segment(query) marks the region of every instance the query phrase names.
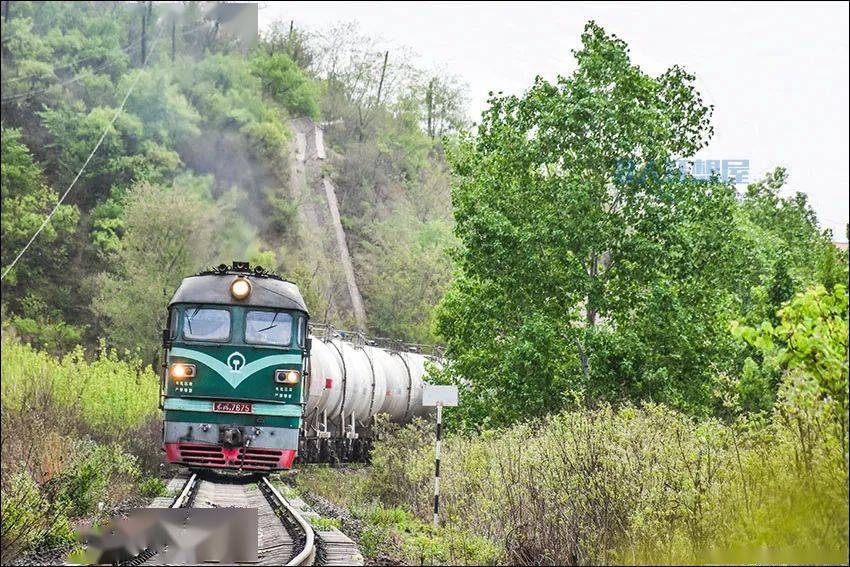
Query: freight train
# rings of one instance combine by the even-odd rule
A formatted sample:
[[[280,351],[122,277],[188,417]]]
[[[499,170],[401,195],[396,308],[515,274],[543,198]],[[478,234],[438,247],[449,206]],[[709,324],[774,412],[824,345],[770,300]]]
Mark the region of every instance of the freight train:
[[[422,405],[422,388],[429,364],[439,364],[439,359],[398,343],[386,349],[358,334],[342,333],[324,325],[311,335],[308,309],[297,286],[259,267],[252,268],[245,262],[234,262],[185,278],[169,302],[167,323],[163,333],[163,357],[159,406],[164,413],[163,442],[167,462],[198,469],[226,469],[261,473],[290,468],[295,460],[328,462],[365,459],[377,433],[379,416],[399,424],[428,412]]]

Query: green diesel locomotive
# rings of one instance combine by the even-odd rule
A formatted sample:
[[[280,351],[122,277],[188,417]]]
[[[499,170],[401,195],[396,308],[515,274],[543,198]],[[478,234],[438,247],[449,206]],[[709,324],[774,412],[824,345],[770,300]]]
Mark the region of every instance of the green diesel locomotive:
[[[307,336],[308,312],[298,287],[259,268],[251,271],[247,263],[234,262],[232,268],[225,265],[184,279],[169,304],[168,323],[163,335],[165,353],[162,373],[161,406],[164,413],[164,447],[168,461],[192,467],[266,471],[290,468],[297,453],[302,412],[302,377],[310,342]]]
[[[185,278],[169,303],[168,323],[163,333],[164,357],[161,378],[161,408],[164,412],[163,442],[168,462],[190,467],[263,472],[290,468],[298,455],[302,460],[331,462],[364,459],[374,439],[378,415],[400,424],[430,411],[422,406],[422,393],[427,364],[439,364],[439,357],[424,355],[422,345],[404,345],[395,341],[368,340],[360,333],[345,333],[323,325],[318,337],[309,336],[308,310],[297,286],[258,267],[252,270],[245,262],[235,262]]]

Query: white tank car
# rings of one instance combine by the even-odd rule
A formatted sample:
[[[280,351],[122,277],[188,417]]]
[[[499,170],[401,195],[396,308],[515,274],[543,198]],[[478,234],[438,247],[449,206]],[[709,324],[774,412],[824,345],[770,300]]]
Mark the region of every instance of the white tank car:
[[[439,364],[420,353],[394,351],[367,345],[360,345],[338,338],[326,339],[311,335],[312,343],[309,367],[304,390],[304,433],[306,437],[332,438],[358,438],[363,434],[368,435],[375,415],[386,414],[391,422],[400,423],[428,414],[428,408],[422,407],[422,390],[427,371],[426,364]]]
[[[326,328],[323,336],[311,335],[311,351],[305,374],[304,408],[300,437],[298,458],[303,462],[325,462],[354,461],[366,459],[378,432],[374,426],[378,415],[385,414],[392,423],[404,423],[416,417],[426,416],[433,408],[422,407],[422,393],[428,365],[440,366],[438,359],[402,349],[387,349],[367,344],[362,335],[350,334]]]

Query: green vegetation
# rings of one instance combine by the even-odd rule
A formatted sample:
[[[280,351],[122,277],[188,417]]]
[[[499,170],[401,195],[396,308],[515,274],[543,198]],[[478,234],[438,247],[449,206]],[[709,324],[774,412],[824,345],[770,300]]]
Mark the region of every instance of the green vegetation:
[[[493,560],[501,564],[674,564],[760,562],[839,562],[847,555],[847,442],[836,420],[838,412],[832,402],[811,394],[804,409],[799,400],[785,394],[772,415],[764,419],[743,417],[729,424],[713,419],[698,421],[659,405],[612,407],[562,413],[542,420],[472,436],[455,435],[446,442],[441,466],[444,526],[437,534],[430,530],[433,461],[431,428],[418,423],[376,447],[371,468],[355,473],[309,468],[302,471],[298,484],[351,509],[367,526],[359,538],[364,555],[401,554],[407,561],[428,564],[487,563]],[[796,382],[790,378],[783,390],[796,390]],[[468,547],[449,552],[459,541]],[[401,537],[401,551],[392,545]]]
[[[3,360],[3,560],[33,547],[67,541],[69,521],[112,507],[126,494],[161,495],[159,437],[156,411],[158,350],[167,300],[182,278],[212,264],[245,258],[286,275],[301,285],[316,319],[340,325],[350,324],[350,315],[337,307],[340,288],[335,245],[329,252],[309,239],[300,187],[292,187],[293,135],[289,120],[301,118],[328,121],[325,140],[329,155],[320,172],[333,178],[373,333],[432,342],[431,313],[449,279],[452,267],[442,251],[452,243],[448,175],[440,137],[464,124],[460,83],[416,67],[405,49],[384,50],[351,25],[311,34],[276,26],[247,54],[224,30],[203,22],[198,5],[187,4],[172,26],[171,7],[155,5],[17,2],[4,7],[2,63],[2,272]],[[13,268],[12,263],[88,159],[103,133],[103,143],[39,237]],[[86,472],[87,455],[129,465]],[[104,494],[105,479],[114,477],[120,493]],[[109,125],[127,95],[124,110]]]
[[[566,408],[629,400],[660,402],[696,416],[720,415],[724,410],[714,395],[717,376],[741,376],[761,355],[729,333],[732,320],[756,325],[773,316],[792,295],[818,283],[830,290],[848,278],[847,259],[831,243],[831,234],[821,232],[804,195],[779,197],[787,176],[781,168],[737,197],[733,186],[719,180],[699,181],[668,170],[671,160],[691,157],[711,137],[710,113],[693,86],[695,79],[677,66],[653,78],[630,61],[626,44],[591,22],[586,28],[574,73],[551,83],[539,77],[523,96],[493,96],[476,133],[464,135],[448,154],[457,180],[452,196],[459,248],[455,258],[458,274],[440,305],[437,323],[451,361],[443,377],[464,387],[462,406],[452,413],[452,422],[465,429],[504,425]],[[743,395],[747,411],[768,411],[775,398],[780,376],[750,373]]]
[[[161,479],[149,477],[142,483],[142,472],[150,475],[159,473],[159,430],[157,416],[158,379],[148,368],[120,359],[114,351],[103,350],[89,361],[81,347],[59,360],[51,355],[21,344],[4,329],[2,341],[2,483],[2,550],[4,563],[21,553],[38,546],[70,545],[73,541],[72,520],[108,513],[121,501],[134,494],[156,495],[164,489]]]
[[[406,49],[381,44],[348,23],[314,33],[278,21],[248,53],[222,30],[202,24],[198,6],[188,3],[171,40],[165,5],[15,2],[5,6],[2,51],[2,272],[2,424],[3,562],[39,545],[69,545],[73,520],[104,513],[129,495],[161,495],[156,360],[166,301],[183,276],[214,263],[244,258],[285,274],[301,286],[315,321],[351,325],[336,249],[322,218],[306,214],[325,178],[333,181],[372,335],[445,344],[449,363],[433,378],[461,385],[461,406],[445,411],[450,429],[443,464],[444,526],[430,528],[431,430],[421,422],[400,430],[376,446],[371,467],[345,471],[308,467],[298,485],[350,508],[363,527],[357,537],[366,556],[415,563],[595,563],[816,562],[846,559],[848,535],[848,256],[835,248],[802,193],[786,198],[789,174],[780,167],[739,194],[731,184],[671,174],[669,162],[694,156],[712,137],[711,114],[689,73],[677,66],[652,77],[630,60],[627,43],[589,22],[571,76],[537,80],[520,96],[495,95],[475,128],[466,122],[462,81],[419,67]],[[322,121],[327,159],[297,163],[293,125]],[[67,199],[15,267],[11,265],[79,171],[103,133],[103,142]]]
[[[131,362],[121,359],[114,350],[102,350],[94,360],[88,362],[80,346],[60,360],[6,337],[4,332],[2,366],[2,396],[4,409],[23,412],[33,397],[46,393],[59,405],[79,411],[81,420],[90,428],[107,430],[110,435],[122,434],[132,430],[154,415],[157,408],[159,381],[156,375],[139,361]]]
[[[351,314],[342,309],[336,247],[314,241],[310,234],[332,235],[327,226],[305,226],[312,221],[300,213],[308,197],[293,183],[291,119],[305,117],[328,122],[325,138],[329,156],[321,171],[333,178],[373,334],[433,342],[431,314],[449,279],[452,267],[442,251],[452,243],[448,176],[440,137],[463,125],[462,90],[456,80],[417,68],[405,49],[383,50],[351,25],[311,34],[274,26],[247,55],[225,31],[212,31],[192,4],[176,21],[174,44],[170,36],[171,18],[166,7],[118,4],[107,9],[93,2],[57,3],[17,2],[4,23],[2,108],[3,226],[2,269],[6,271],[88,157],[105,128],[104,142],[67,198],[30,249],[2,281],[4,312],[28,341],[61,355],[80,343],[94,348],[102,338],[121,351],[140,349],[144,361],[153,361],[166,300],[182,277],[210,265],[234,259],[255,259],[302,284],[317,319],[340,325],[351,324]],[[108,123],[137,79],[123,111],[110,129]],[[148,63],[143,65],[140,47],[144,22]]]
[[[780,168],[738,196],[731,185],[670,175],[668,160],[692,155],[711,136],[710,109],[702,104],[690,75],[675,67],[658,77],[649,77],[629,61],[626,44],[591,23],[586,28],[575,74],[552,83],[539,78],[523,97],[494,97],[478,129],[450,147],[449,160],[458,179],[452,193],[457,238],[456,277],[440,306],[436,325],[447,342],[448,366],[435,377],[461,385],[461,406],[446,410],[449,426],[462,431],[447,439],[441,465],[445,529],[485,540],[493,555],[452,556],[451,562],[528,564],[841,562],[848,552],[848,334],[847,260],[820,229],[805,196],[779,197],[788,177]],[[371,467],[354,473],[311,469],[299,482],[368,520],[360,543],[373,558],[393,550],[407,561],[448,563],[439,535],[422,531],[431,513],[432,454],[430,425],[417,423],[396,432],[374,448]],[[637,175],[622,176],[623,163],[635,164]]]
[[[157,477],[151,477],[139,483],[139,492],[141,496],[148,497],[155,497],[166,496],[168,493],[166,483],[161,479]]]
[[[331,530],[335,528],[338,529],[342,523],[338,519],[334,518],[327,518],[319,516],[315,516],[310,518],[310,522],[313,527],[320,531],[327,531]]]
[[[324,497],[349,509],[357,523],[356,532],[338,520],[333,518],[334,527],[340,528],[357,541],[361,553],[372,562],[379,563],[401,561],[405,564],[434,565],[471,565],[492,564],[497,557],[499,548],[485,537],[473,533],[467,526],[442,526],[435,530],[431,524],[402,507],[385,505],[372,495],[372,475],[376,472],[375,468],[334,469],[316,465],[308,465],[300,469],[297,482],[299,488]],[[406,435],[409,441],[409,431],[403,431],[401,435]]]

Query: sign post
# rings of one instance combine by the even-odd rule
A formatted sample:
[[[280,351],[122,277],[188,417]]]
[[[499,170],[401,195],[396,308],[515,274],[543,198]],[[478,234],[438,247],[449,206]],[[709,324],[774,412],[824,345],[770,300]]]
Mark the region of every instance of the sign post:
[[[456,386],[432,385],[425,385],[423,391],[423,406],[436,406],[436,417],[435,466],[434,499],[434,507],[433,524],[434,528],[438,528],[439,518],[440,473],[441,436],[442,416],[442,410],[443,406],[453,407],[458,405],[458,391]]]

